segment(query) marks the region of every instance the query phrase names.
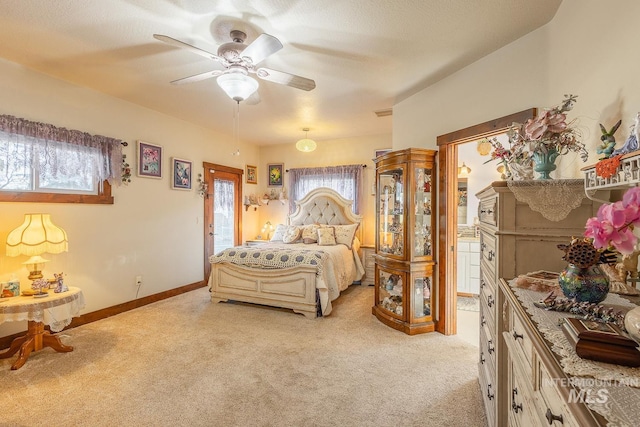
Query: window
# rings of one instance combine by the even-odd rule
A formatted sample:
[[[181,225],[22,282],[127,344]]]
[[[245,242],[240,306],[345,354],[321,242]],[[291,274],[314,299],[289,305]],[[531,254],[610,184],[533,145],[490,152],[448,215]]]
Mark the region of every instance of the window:
[[[355,214],[359,214],[362,197],[362,175],[363,165],[346,165],[342,166],[296,169],[291,169],[288,171],[290,175],[290,210],[292,213],[295,208],[294,200],[299,200],[312,190],[321,187],[331,188],[348,200],[353,200],[352,210]]]
[[[110,182],[120,183],[122,158],[121,141],[101,136],[93,136],[83,132],[56,127],[46,124],[32,122],[10,116],[0,116],[0,201],[98,203],[113,203]]]

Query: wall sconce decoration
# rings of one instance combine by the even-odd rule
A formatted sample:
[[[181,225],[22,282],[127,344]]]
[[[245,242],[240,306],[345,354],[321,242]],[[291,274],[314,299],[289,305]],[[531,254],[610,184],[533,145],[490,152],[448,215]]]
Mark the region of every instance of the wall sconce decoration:
[[[463,162],[462,166],[458,167],[458,177],[462,177],[463,178],[468,177],[471,172],[471,169]]]
[[[126,185],[128,185],[131,181],[131,169],[129,164],[126,160],[126,154],[123,154],[122,159],[122,170],[121,175],[122,183]]]
[[[201,197],[205,197],[207,196],[206,192],[207,192],[208,185],[206,184],[202,178],[202,174],[200,172],[198,175],[197,183],[198,181],[198,186],[196,190],[199,196]]]
[[[249,207],[252,206],[254,207],[254,211],[256,211],[258,206],[260,205],[257,198],[256,194],[252,194],[244,197],[244,200],[245,210],[248,211]]]

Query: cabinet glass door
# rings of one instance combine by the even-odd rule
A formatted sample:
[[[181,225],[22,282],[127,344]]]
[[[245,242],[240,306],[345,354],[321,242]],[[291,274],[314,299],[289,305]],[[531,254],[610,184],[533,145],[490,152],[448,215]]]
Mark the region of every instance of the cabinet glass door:
[[[413,301],[412,314],[413,318],[420,318],[428,316],[431,316],[431,278],[426,276],[419,276],[413,278]]]
[[[378,285],[378,306],[389,312],[396,317],[403,318],[403,300],[404,274],[397,272],[378,269],[379,278]]]
[[[432,169],[422,168],[415,168],[414,209],[415,214],[414,245],[414,256],[418,257],[423,256],[432,256],[432,194],[431,190],[432,184]]]
[[[382,172],[378,174],[379,179],[378,184],[380,190],[379,211],[379,234],[378,238],[379,252],[396,256],[403,257],[405,252],[404,247],[404,230],[405,226],[404,219],[404,172],[402,168]]]

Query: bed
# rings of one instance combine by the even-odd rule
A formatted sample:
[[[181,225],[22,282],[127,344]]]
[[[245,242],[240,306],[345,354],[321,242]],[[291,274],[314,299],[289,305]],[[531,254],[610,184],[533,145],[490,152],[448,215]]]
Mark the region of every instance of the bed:
[[[329,315],[332,309],[331,303],[351,284],[359,282],[365,272],[360,257],[361,226],[361,216],[351,213],[351,202],[329,188],[319,188],[310,192],[302,199],[297,201],[294,213],[289,216],[286,224],[279,224],[270,242],[253,247],[236,247],[227,249],[210,257],[211,269],[209,281],[212,302],[218,302],[230,300],[290,309],[309,318]],[[294,240],[297,228],[301,235]],[[331,244],[332,232],[336,242]],[[314,236],[318,241],[313,244]]]

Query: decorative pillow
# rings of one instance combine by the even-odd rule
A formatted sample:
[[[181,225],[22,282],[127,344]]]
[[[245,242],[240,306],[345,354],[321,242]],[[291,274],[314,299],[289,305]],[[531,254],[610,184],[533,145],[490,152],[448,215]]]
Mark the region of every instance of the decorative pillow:
[[[318,237],[318,245],[325,246],[336,245],[335,233],[333,227],[322,227],[317,229]]]
[[[318,240],[318,235],[317,231],[320,227],[320,225],[316,224],[311,224],[304,226],[304,227],[302,231],[302,238],[304,243],[307,244],[316,243]]]
[[[271,241],[282,241],[284,237],[285,232],[288,230],[288,226],[283,224],[278,224],[275,230],[273,235],[270,240]]]
[[[356,224],[346,225],[336,225],[332,227],[335,229],[335,236],[337,244],[343,244],[351,250],[356,231],[359,225],[357,222]]]
[[[294,243],[300,238],[301,234],[301,227],[297,226],[289,226],[284,234],[283,239],[283,243],[287,244]]]

